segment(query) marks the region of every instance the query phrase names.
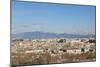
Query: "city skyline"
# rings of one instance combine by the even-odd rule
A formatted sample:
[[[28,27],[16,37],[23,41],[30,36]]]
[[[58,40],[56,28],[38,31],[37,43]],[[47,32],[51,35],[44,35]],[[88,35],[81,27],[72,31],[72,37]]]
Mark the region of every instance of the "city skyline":
[[[95,34],[95,6],[89,6],[83,5],[85,6],[80,5],[66,4],[61,4],[45,3],[29,2],[25,2],[13,1],[12,4],[12,33],[17,33],[28,32],[32,32],[36,31],[45,32],[62,33],[70,33],[87,34]]]

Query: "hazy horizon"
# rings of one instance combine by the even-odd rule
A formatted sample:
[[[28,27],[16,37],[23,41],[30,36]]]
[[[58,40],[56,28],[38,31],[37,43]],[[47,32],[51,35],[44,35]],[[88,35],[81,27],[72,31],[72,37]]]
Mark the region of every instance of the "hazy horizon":
[[[89,33],[85,34],[77,33],[63,33],[65,32],[61,33],[49,32],[37,31],[28,31],[30,32],[25,32],[13,33],[11,34],[15,34],[28,33],[40,33],[38,32],[43,33],[56,34],[67,34],[80,35],[95,35],[95,33]]]
[[[95,34],[95,6],[85,6],[87,5],[82,6],[80,5],[62,4],[45,3],[41,3],[29,2],[19,2],[13,1],[12,4],[12,33],[16,33],[29,32],[33,32],[38,31],[43,32],[60,33],[81,34]]]

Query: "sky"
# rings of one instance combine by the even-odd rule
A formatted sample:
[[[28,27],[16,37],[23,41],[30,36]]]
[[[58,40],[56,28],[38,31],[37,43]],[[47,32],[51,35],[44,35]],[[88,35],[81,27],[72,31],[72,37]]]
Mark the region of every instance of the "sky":
[[[95,6],[90,6],[86,5],[82,6],[82,5],[64,4],[60,4],[48,3],[30,2],[25,2],[13,1],[12,4],[12,33],[18,33],[27,32],[31,32],[38,31],[43,32],[60,33],[69,33],[73,34],[71,33],[78,34],[94,34],[95,32]]]

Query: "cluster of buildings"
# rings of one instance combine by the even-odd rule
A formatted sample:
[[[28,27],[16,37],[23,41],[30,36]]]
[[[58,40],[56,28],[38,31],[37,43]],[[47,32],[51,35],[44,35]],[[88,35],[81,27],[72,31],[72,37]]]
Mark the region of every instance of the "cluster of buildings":
[[[96,41],[93,39],[41,39],[29,40],[17,39],[19,40],[15,39],[17,40],[12,40],[11,45],[11,56],[12,64],[37,64],[46,63],[44,64],[52,63],[56,63],[69,62],[73,60],[71,59],[75,60],[76,63],[76,60],[80,60],[85,58],[87,60],[88,57],[90,56],[90,58],[95,58],[96,46]],[[88,53],[92,53],[91,56],[87,54]],[[80,55],[83,54],[85,55]]]
[[[45,52],[58,54],[56,53],[68,53],[79,54],[89,52],[95,52],[96,48],[95,40],[91,40],[87,39],[86,40],[76,39],[71,40],[63,39],[39,39],[41,40],[38,39],[36,40],[13,40],[11,46],[11,52],[14,53],[18,53],[22,52],[27,53],[40,53],[38,52],[44,53]]]

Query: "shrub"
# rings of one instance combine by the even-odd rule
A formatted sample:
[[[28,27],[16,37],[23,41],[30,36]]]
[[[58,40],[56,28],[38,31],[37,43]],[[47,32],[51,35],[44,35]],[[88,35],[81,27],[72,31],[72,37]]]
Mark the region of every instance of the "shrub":
[[[89,53],[87,57],[85,58],[89,59],[93,59],[96,58],[96,54],[94,53]]]
[[[42,58],[43,57],[40,57],[36,59],[35,64],[44,64],[44,62]]]
[[[11,67],[16,67],[16,65],[11,65]]]

